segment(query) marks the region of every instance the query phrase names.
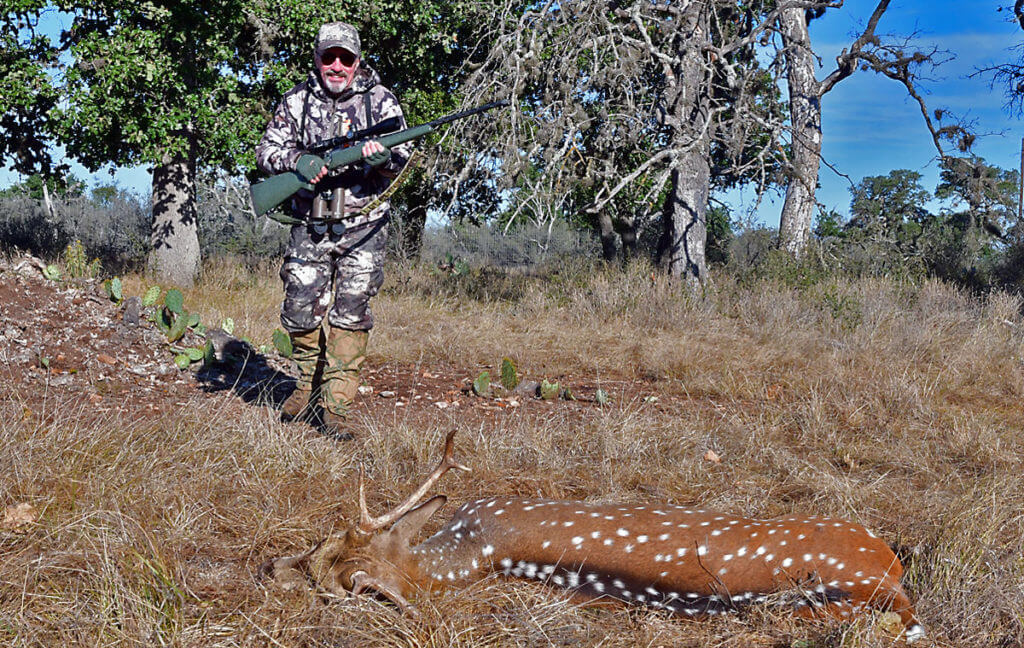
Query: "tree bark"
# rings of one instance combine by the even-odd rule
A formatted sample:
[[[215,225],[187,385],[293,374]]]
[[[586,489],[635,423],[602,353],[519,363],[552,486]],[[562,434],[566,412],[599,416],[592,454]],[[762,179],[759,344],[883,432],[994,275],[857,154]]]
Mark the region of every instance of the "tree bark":
[[[596,218],[602,250],[602,257],[604,261],[609,263],[615,260],[617,254],[616,235],[612,219],[606,209],[602,209],[597,211]]]
[[[822,145],[821,103],[822,89],[815,75],[815,57],[811,49],[805,9],[799,6],[781,10],[779,20],[785,52],[792,130],[792,149],[789,172],[790,177],[780,218],[779,247],[798,259],[803,253],[809,239],[812,221],[817,205],[816,197]]]
[[[151,249],[148,263],[150,272],[163,281],[185,287],[192,286],[199,273],[200,257],[195,196],[196,162],[194,136],[189,132],[187,152],[165,155],[163,164],[156,166],[153,174]]]
[[[779,246],[798,259],[803,253],[810,237],[811,225],[817,203],[815,198],[821,161],[822,133],[821,109],[822,99],[836,84],[854,73],[865,48],[877,45],[875,30],[891,0],[879,0],[862,34],[837,57],[837,67],[822,81],[817,80],[815,72],[816,58],[811,48],[806,7],[789,7],[780,11],[779,22],[787,69],[792,127],[792,147],[790,177],[780,221]]]
[[[692,2],[684,7],[680,16],[680,62],[667,74],[669,86],[666,121],[673,131],[671,146],[680,151],[673,156],[668,193],[663,209],[662,232],[657,255],[659,264],[665,266],[670,276],[681,278],[693,288],[702,284],[708,279],[705,255],[706,233],[706,214],[710,189],[710,146],[712,135],[710,108],[711,85],[707,81],[703,46],[711,41],[708,15],[703,3]]]

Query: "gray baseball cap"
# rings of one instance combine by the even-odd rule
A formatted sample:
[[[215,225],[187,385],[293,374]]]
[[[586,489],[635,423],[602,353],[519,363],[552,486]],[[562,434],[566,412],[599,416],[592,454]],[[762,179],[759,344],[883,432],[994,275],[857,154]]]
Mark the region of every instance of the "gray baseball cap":
[[[322,53],[331,48],[341,47],[361,57],[361,48],[360,39],[356,28],[347,23],[341,22],[325,23],[319,30],[316,42],[316,53]]]

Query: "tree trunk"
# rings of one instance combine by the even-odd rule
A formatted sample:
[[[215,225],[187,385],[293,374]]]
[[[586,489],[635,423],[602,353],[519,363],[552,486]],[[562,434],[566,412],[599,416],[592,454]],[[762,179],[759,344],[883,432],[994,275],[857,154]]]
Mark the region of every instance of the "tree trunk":
[[[798,258],[803,254],[810,236],[812,220],[817,207],[816,194],[819,172],[822,142],[821,109],[822,89],[815,75],[815,57],[811,49],[805,9],[800,6],[782,10],[779,18],[785,54],[792,126],[792,149],[787,190],[780,220],[779,247]]]
[[[610,215],[606,209],[599,209],[595,215],[598,226],[602,252],[602,257],[604,261],[609,263],[615,260],[617,254],[616,235],[612,219]]]
[[[622,219],[618,232],[621,240],[622,250],[622,255],[625,262],[635,258],[638,245],[638,239],[636,225],[636,219],[632,217]]]
[[[709,192],[710,169],[707,158],[691,152],[671,172],[670,185],[663,212],[663,229],[659,249],[659,265],[665,264],[670,276],[683,278],[691,287],[697,287],[707,281],[707,270],[705,254],[706,234],[706,211]]]
[[[165,155],[163,164],[156,166],[153,173],[151,249],[149,257],[149,270],[163,281],[186,287],[191,286],[197,278],[200,264],[200,253],[196,212],[195,189],[196,168],[194,138],[189,134],[189,152]]]
[[[665,266],[672,277],[681,277],[694,288],[702,284],[708,279],[705,255],[707,205],[710,192],[710,144],[712,136],[709,107],[711,86],[705,78],[706,64],[702,46],[709,42],[709,21],[704,3],[690,2],[680,16],[680,63],[666,76],[670,87],[667,95],[666,122],[673,130],[671,146],[681,151],[673,159],[667,195],[663,210],[662,234],[659,242],[658,263]]]

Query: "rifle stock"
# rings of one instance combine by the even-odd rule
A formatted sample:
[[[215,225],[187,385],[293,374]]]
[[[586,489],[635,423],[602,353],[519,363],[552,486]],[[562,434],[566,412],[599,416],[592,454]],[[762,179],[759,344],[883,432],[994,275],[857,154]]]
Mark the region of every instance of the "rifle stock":
[[[251,185],[250,190],[253,206],[257,215],[262,215],[276,208],[301,189],[306,188],[312,190],[312,186],[297,172],[292,171],[275,175],[260,182]],[[330,152],[325,159],[326,165],[330,170],[350,165],[362,160],[362,142],[343,148],[338,148]],[[387,149],[426,135],[433,131],[433,127],[428,123],[376,138]]]
[[[273,176],[250,186],[250,192],[253,206],[257,215],[262,215],[276,208],[301,189],[314,189],[302,176],[293,170]],[[498,101],[438,119],[431,122],[374,138],[385,147],[390,148],[426,135],[434,131],[437,126],[500,106],[508,105],[508,101]],[[331,170],[353,164],[363,159],[361,151],[364,142],[355,142],[349,146],[337,148],[329,152],[325,158],[326,166]]]

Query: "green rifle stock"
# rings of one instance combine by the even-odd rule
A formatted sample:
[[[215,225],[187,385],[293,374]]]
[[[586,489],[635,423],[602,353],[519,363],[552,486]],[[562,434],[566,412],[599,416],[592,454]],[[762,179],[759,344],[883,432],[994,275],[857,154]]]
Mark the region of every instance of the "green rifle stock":
[[[299,173],[292,171],[275,175],[251,186],[250,191],[253,206],[257,215],[262,215],[276,208],[301,189],[313,190],[312,185]],[[500,106],[508,105],[508,101],[498,101],[465,111],[446,116],[428,123],[374,138],[388,149],[398,145],[424,136],[434,131],[437,126]],[[363,159],[361,151],[363,142],[355,142],[350,146],[337,148],[325,155],[325,165],[330,169],[335,169],[356,163]]]

